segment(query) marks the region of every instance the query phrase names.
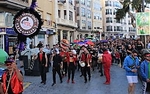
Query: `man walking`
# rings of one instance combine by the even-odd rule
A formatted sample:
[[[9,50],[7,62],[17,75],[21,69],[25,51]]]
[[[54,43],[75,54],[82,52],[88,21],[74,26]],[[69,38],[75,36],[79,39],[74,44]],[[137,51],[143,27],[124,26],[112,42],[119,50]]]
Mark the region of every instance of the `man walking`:
[[[43,48],[44,47],[40,46],[39,51],[40,51],[36,57],[35,58],[36,60],[37,58],[39,62],[39,66],[41,78],[42,81],[40,82],[43,83],[45,86],[46,82],[46,73],[48,61],[47,56],[45,52],[43,52]]]
[[[60,55],[58,50],[54,50],[53,61],[53,65],[52,69],[53,75],[53,82],[52,86],[54,86],[56,83],[56,71],[58,74],[60,79],[60,83],[62,83],[62,78],[60,70],[61,70],[63,62],[62,61],[62,57]]]

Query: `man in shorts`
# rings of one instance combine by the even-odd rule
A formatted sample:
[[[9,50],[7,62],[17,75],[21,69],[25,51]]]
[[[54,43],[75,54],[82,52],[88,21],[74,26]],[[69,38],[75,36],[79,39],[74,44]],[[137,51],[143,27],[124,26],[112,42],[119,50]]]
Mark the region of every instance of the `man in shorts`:
[[[128,89],[128,94],[136,94],[134,92],[135,88],[135,84],[138,83],[137,69],[139,68],[139,60],[137,56],[137,53],[139,53],[135,50],[130,51],[132,52],[130,55],[126,56],[125,60],[124,58],[124,68],[126,71],[126,76],[129,84]]]

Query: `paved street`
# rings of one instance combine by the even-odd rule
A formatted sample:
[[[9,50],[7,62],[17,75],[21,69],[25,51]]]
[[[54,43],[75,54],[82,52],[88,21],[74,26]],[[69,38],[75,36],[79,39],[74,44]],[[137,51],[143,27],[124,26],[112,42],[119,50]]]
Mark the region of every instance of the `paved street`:
[[[51,85],[52,83],[52,77],[51,68],[49,73],[47,73],[47,81],[46,85],[40,84],[41,81],[39,76],[35,77],[36,76],[25,76],[24,79],[24,85],[25,91],[24,89],[24,94],[127,94],[127,85],[128,87],[127,81],[125,75],[125,70],[117,66],[113,65],[111,69],[111,83],[110,85],[106,85],[102,84],[105,82],[105,77],[100,77],[100,75],[98,71],[96,71],[92,72],[92,76],[91,81],[85,84],[84,81],[85,80],[81,77],[78,76],[80,76],[80,72],[76,71],[75,78],[75,84],[69,83],[68,85],[67,81],[67,77],[63,78],[63,83],[61,84],[58,78],[58,74],[57,76],[57,80],[56,85],[52,87]],[[136,87],[136,93],[134,94],[141,94],[141,83],[139,82]]]

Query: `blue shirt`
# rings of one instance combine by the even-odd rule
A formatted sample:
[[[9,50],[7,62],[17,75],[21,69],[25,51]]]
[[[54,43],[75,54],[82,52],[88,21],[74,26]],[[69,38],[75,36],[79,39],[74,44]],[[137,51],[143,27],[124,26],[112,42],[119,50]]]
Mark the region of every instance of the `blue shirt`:
[[[149,63],[145,60],[141,63],[140,68],[141,74],[140,74],[142,78],[143,81],[146,81],[148,78],[148,67]]]
[[[126,56],[126,58],[124,60],[124,66],[123,64],[125,71],[126,69],[126,76],[137,76],[137,73],[132,72],[131,70],[133,69],[137,69],[137,66],[139,66],[139,61],[138,57],[133,58],[131,55],[130,55]]]

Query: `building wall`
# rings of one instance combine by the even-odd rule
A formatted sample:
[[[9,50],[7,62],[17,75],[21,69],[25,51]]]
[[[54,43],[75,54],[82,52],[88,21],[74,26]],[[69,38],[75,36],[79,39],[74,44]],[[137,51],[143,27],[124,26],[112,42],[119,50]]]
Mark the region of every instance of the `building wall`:
[[[55,0],[37,0],[38,7],[36,9],[39,13],[40,14],[43,21],[44,22],[42,26],[41,32],[46,32],[48,30],[54,31],[52,32],[54,33],[56,29],[55,26],[55,18],[54,13],[55,15],[54,11],[55,12],[54,10]],[[51,48],[56,41],[58,41],[54,38],[55,34],[46,34],[42,33],[42,36],[41,33],[38,33],[40,34],[36,36],[33,41],[36,47],[36,45],[40,42],[38,41],[42,41],[44,45],[49,44],[50,44],[50,46]],[[32,0],[29,0],[30,3],[28,4],[30,5]]]
[[[56,2],[55,7],[55,16],[57,27],[57,32],[56,30],[58,38],[58,42],[59,42],[63,39],[66,39],[70,41],[70,42],[74,42],[73,41],[75,37],[75,33],[77,25],[77,23],[75,21],[75,9],[74,4],[75,6],[75,1],[73,0],[63,0],[66,2],[60,2],[62,1],[58,2],[57,0],[54,2]]]
[[[101,35],[103,32],[103,24],[102,11],[102,0],[92,0],[92,21],[93,25],[92,26],[92,30],[94,33],[94,37],[98,38],[96,39],[101,39]]]
[[[133,35],[135,35],[135,28],[133,28],[133,26],[131,24],[131,19],[129,15],[127,13],[126,17],[118,22],[115,20],[115,16],[116,8],[122,8],[122,6],[119,1],[120,0],[103,0],[103,23],[104,31],[105,35],[109,36],[110,38],[110,36],[119,37],[129,37]]]

